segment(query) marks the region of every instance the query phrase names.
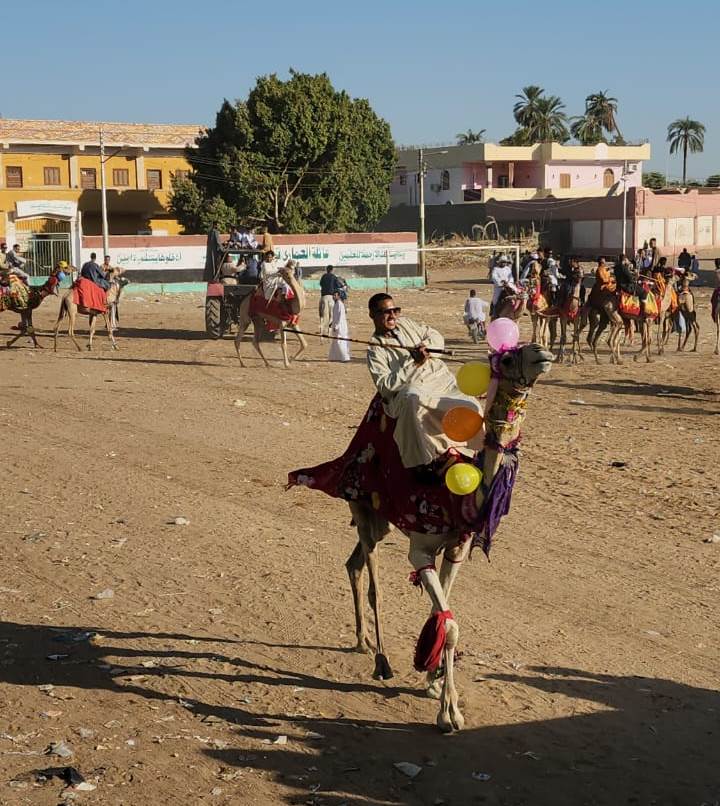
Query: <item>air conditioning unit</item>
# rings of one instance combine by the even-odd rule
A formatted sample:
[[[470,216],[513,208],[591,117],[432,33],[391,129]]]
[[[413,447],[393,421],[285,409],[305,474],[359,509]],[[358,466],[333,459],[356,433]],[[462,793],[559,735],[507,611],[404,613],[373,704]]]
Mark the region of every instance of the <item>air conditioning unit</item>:
[[[629,173],[633,173],[637,172],[638,168],[638,163],[634,162],[629,162],[627,165],[627,172]]]
[[[431,184],[430,186],[430,190],[434,192],[440,192],[442,188],[440,184]]]

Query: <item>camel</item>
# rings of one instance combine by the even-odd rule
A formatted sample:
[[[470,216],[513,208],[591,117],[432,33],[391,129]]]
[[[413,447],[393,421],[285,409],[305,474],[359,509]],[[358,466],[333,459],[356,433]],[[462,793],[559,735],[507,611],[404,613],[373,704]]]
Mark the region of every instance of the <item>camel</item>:
[[[517,292],[509,287],[505,287],[494,309],[491,319],[507,318],[517,322],[527,311],[527,293],[523,291]]]
[[[445,623],[445,636],[441,668],[426,672],[425,688],[428,696],[441,701],[436,723],[444,733],[462,729],[464,718],[459,708],[454,676],[454,657],[459,635],[459,627],[449,608],[451,590],[461,565],[470,553],[473,539],[464,539],[459,523],[455,531],[427,533],[403,531],[409,538],[409,559],[414,569],[414,581],[424,587],[431,600],[431,618],[428,623]],[[542,374],[550,371],[553,355],[536,344],[529,344],[520,348],[492,356],[491,360],[498,377],[498,386],[485,414],[486,438],[482,458],[483,482],[476,492],[464,497],[463,501],[470,499],[469,506],[481,506],[501,468],[506,474],[508,463],[513,461],[522,423],[526,412],[526,401],[533,385]],[[381,615],[382,598],[379,574],[379,544],[393,529],[374,505],[357,500],[348,502],[359,540],[346,563],[353,596],[356,628],[356,650],[363,653],[374,650],[367,633],[364,603],[364,575],[366,567],[369,574],[369,602],[373,610],[375,631],[375,667],[373,675],[376,679],[388,679],[394,676],[386,654]],[[306,484],[313,487],[313,478],[301,475],[313,471],[299,471],[290,475],[290,484]],[[435,567],[436,557],[443,553],[439,574]],[[361,463],[371,459],[359,458]]]
[[[54,330],[54,351],[57,352],[58,336],[63,319],[67,316],[68,322],[68,334],[78,351],[82,349],[75,337],[75,327],[78,314],[87,315],[89,319],[89,340],[87,346],[88,351],[92,351],[92,344],[97,322],[97,317],[102,315],[112,349],[117,350],[118,348],[110,322],[109,311],[119,296],[121,288],[118,279],[113,278],[106,296],[106,309],[102,311],[93,310],[77,305],[74,300],[74,292],[72,287],[62,298],[58,315]]]
[[[235,337],[235,347],[241,366],[245,367],[240,351],[240,347],[243,336],[248,327],[252,322],[254,328],[253,345],[267,368],[271,367],[260,348],[260,335],[265,326],[266,321],[276,324],[280,332],[282,354],[285,368],[289,367],[291,361],[297,360],[307,349],[307,343],[303,335],[299,333],[296,325],[267,314],[255,315],[250,315],[251,294],[244,298],[239,306],[237,333]],[[297,279],[291,267],[284,266],[279,271],[285,281],[293,291],[294,296],[289,302],[290,311],[296,318],[306,305],[305,291],[301,281]],[[300,344],[298,351],[290,360],[288,356],[286,335],[288,331],[295,334]]]
[[[677,350],[680,351],[684,350],[690,337],[691,331],[694,335],[694,344],[691,352],[697,352],[699,335],[699,326],[695,304],[694,296],[689,284],[689,279],[684,279],[682,283],[682,288],[678,295],[679,312],[683,316],[686,326],[684,338],[682,332],[678,333],[678,343]]]
[[[64,274],[60,268],[56,268],[52,272],[43,286],[39,287],[28,287],[22,281],[12,282],[10,293],[0,295],[0,311],[9,310],[19,314],[21,318],[19,333],[8,340],[6,346],[10,349],[22,336],[30,336],[35,348],[41,348],[34,329],[32,318],[33,312],[49,295],[57,295],[60,282],[64,279]]]
[[[560,338],[557,358],[558,362],[564,362],[568,327],[572,327],[571,364],[577,364],[579,360],[584,360],[580,350],[580,333],[587,323],[587,314],[580,302],[583,283],[583,274],[579,271],[572,275],[572,280],[566,296],[560,306],[539,314],[550,320],[551,338],[550,349],[552,350],[555,338],[553,320],[558,319],[560,323]]]

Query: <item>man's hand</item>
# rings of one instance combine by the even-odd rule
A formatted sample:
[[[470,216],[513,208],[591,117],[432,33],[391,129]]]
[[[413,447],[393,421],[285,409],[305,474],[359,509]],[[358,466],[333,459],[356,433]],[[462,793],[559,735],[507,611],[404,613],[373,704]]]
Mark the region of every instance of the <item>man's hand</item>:
[[[429,359],[430,355],[427,348],[424,344],[420,344],[413,348],[410,352],[412,357],[414,361],[418,366],[422,366]]]

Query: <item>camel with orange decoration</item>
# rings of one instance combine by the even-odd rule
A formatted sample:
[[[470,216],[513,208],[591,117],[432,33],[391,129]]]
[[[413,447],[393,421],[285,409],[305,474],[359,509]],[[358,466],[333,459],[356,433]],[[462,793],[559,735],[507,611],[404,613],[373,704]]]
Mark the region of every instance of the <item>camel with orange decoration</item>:
[[[530,390],[541,375],[550,371],[553,356],[539,345],[509,346],[503,343],[487,365],[466,365],[461,369],[487,375],[483,449],[469,461],[451,449],[433,464],[445,475],[446,485],[438,478],[420,477],[403,465],[396,441],[396,421],[387,415],[380,394],[374,398],[346,452],[336,460],[315,467],[290,472],[288,487],[302,485],[348,502],[359,541],[345,564],[352,587],[358,652],[375,651],[375,679],[390,679],[393,675],[386,653],[382,622],[382,593],[380,584],[378,546],[395,526],[409,538],[409,557],[413,570],[410,581],[423,587],[431,599],[431,614],[419,636],[414,659],[415,668],[426,673],[425,689],[428,696],[441,701],[436,723],[443,732],[459,731],[464,725],[454,678],[454,660],[460,629],[450,607],[451,591],[461,565],[475,545],[487,554],[501,518],[508,512],[518,465],[518,448]],[[368,638],[364,599],[365,570],[369,575],[368,599],[374,613],[375,645]],[[490,323],[487,340],[492,343],[492,329],[496,322],[507,323],[506,319]],[[460,390],[476,393],[480,387],[464,389],[460,382]],[[466,484],[476,474],[479,482]],[[442,555],[439,572],[435,561]]]
[[[33,311],[49,296],[58,294],[59,286],[65,276],[62,265],[58,264],[53,270],[44,284],[39,287],[31,287],[18,277],[10,273],[5,273],[7,281],[3,286],[0,295],[0,312],[9,310],[20,315],[20,321],[19,332],[7,341],[6,347],[12,347],[22,336],[28,336],[32,341],[35,348],[41,347],[33,326]]]

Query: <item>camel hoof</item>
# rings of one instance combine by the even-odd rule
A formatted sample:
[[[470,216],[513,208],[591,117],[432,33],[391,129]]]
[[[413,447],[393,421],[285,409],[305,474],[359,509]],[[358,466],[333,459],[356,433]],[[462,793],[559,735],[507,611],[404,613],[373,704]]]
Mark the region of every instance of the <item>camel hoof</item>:
[[[427,697],[434,700],[438,700],[441,698],[443,679],[441,678],[437,678],[425,684],[425,693]]]
[[[439,713],[437,719],[437,724],[440,730],[444,733],[449,734],[463,729],[465,724],[464,717],[456,705],[454,706],[451,705],[448,709],[442,709]]]
[[[389,680],[393,678],[393,673],[389,663],[386,657],[383,653],[376,653],[375,658],[375,668],[373,674],[373,678],[379,680]]]
[[[371,644],[367,636],[362,636],[358,638],[357,643],[355,648],[355,652],[366,655],[367,654],[374,652],[374,648]]]

